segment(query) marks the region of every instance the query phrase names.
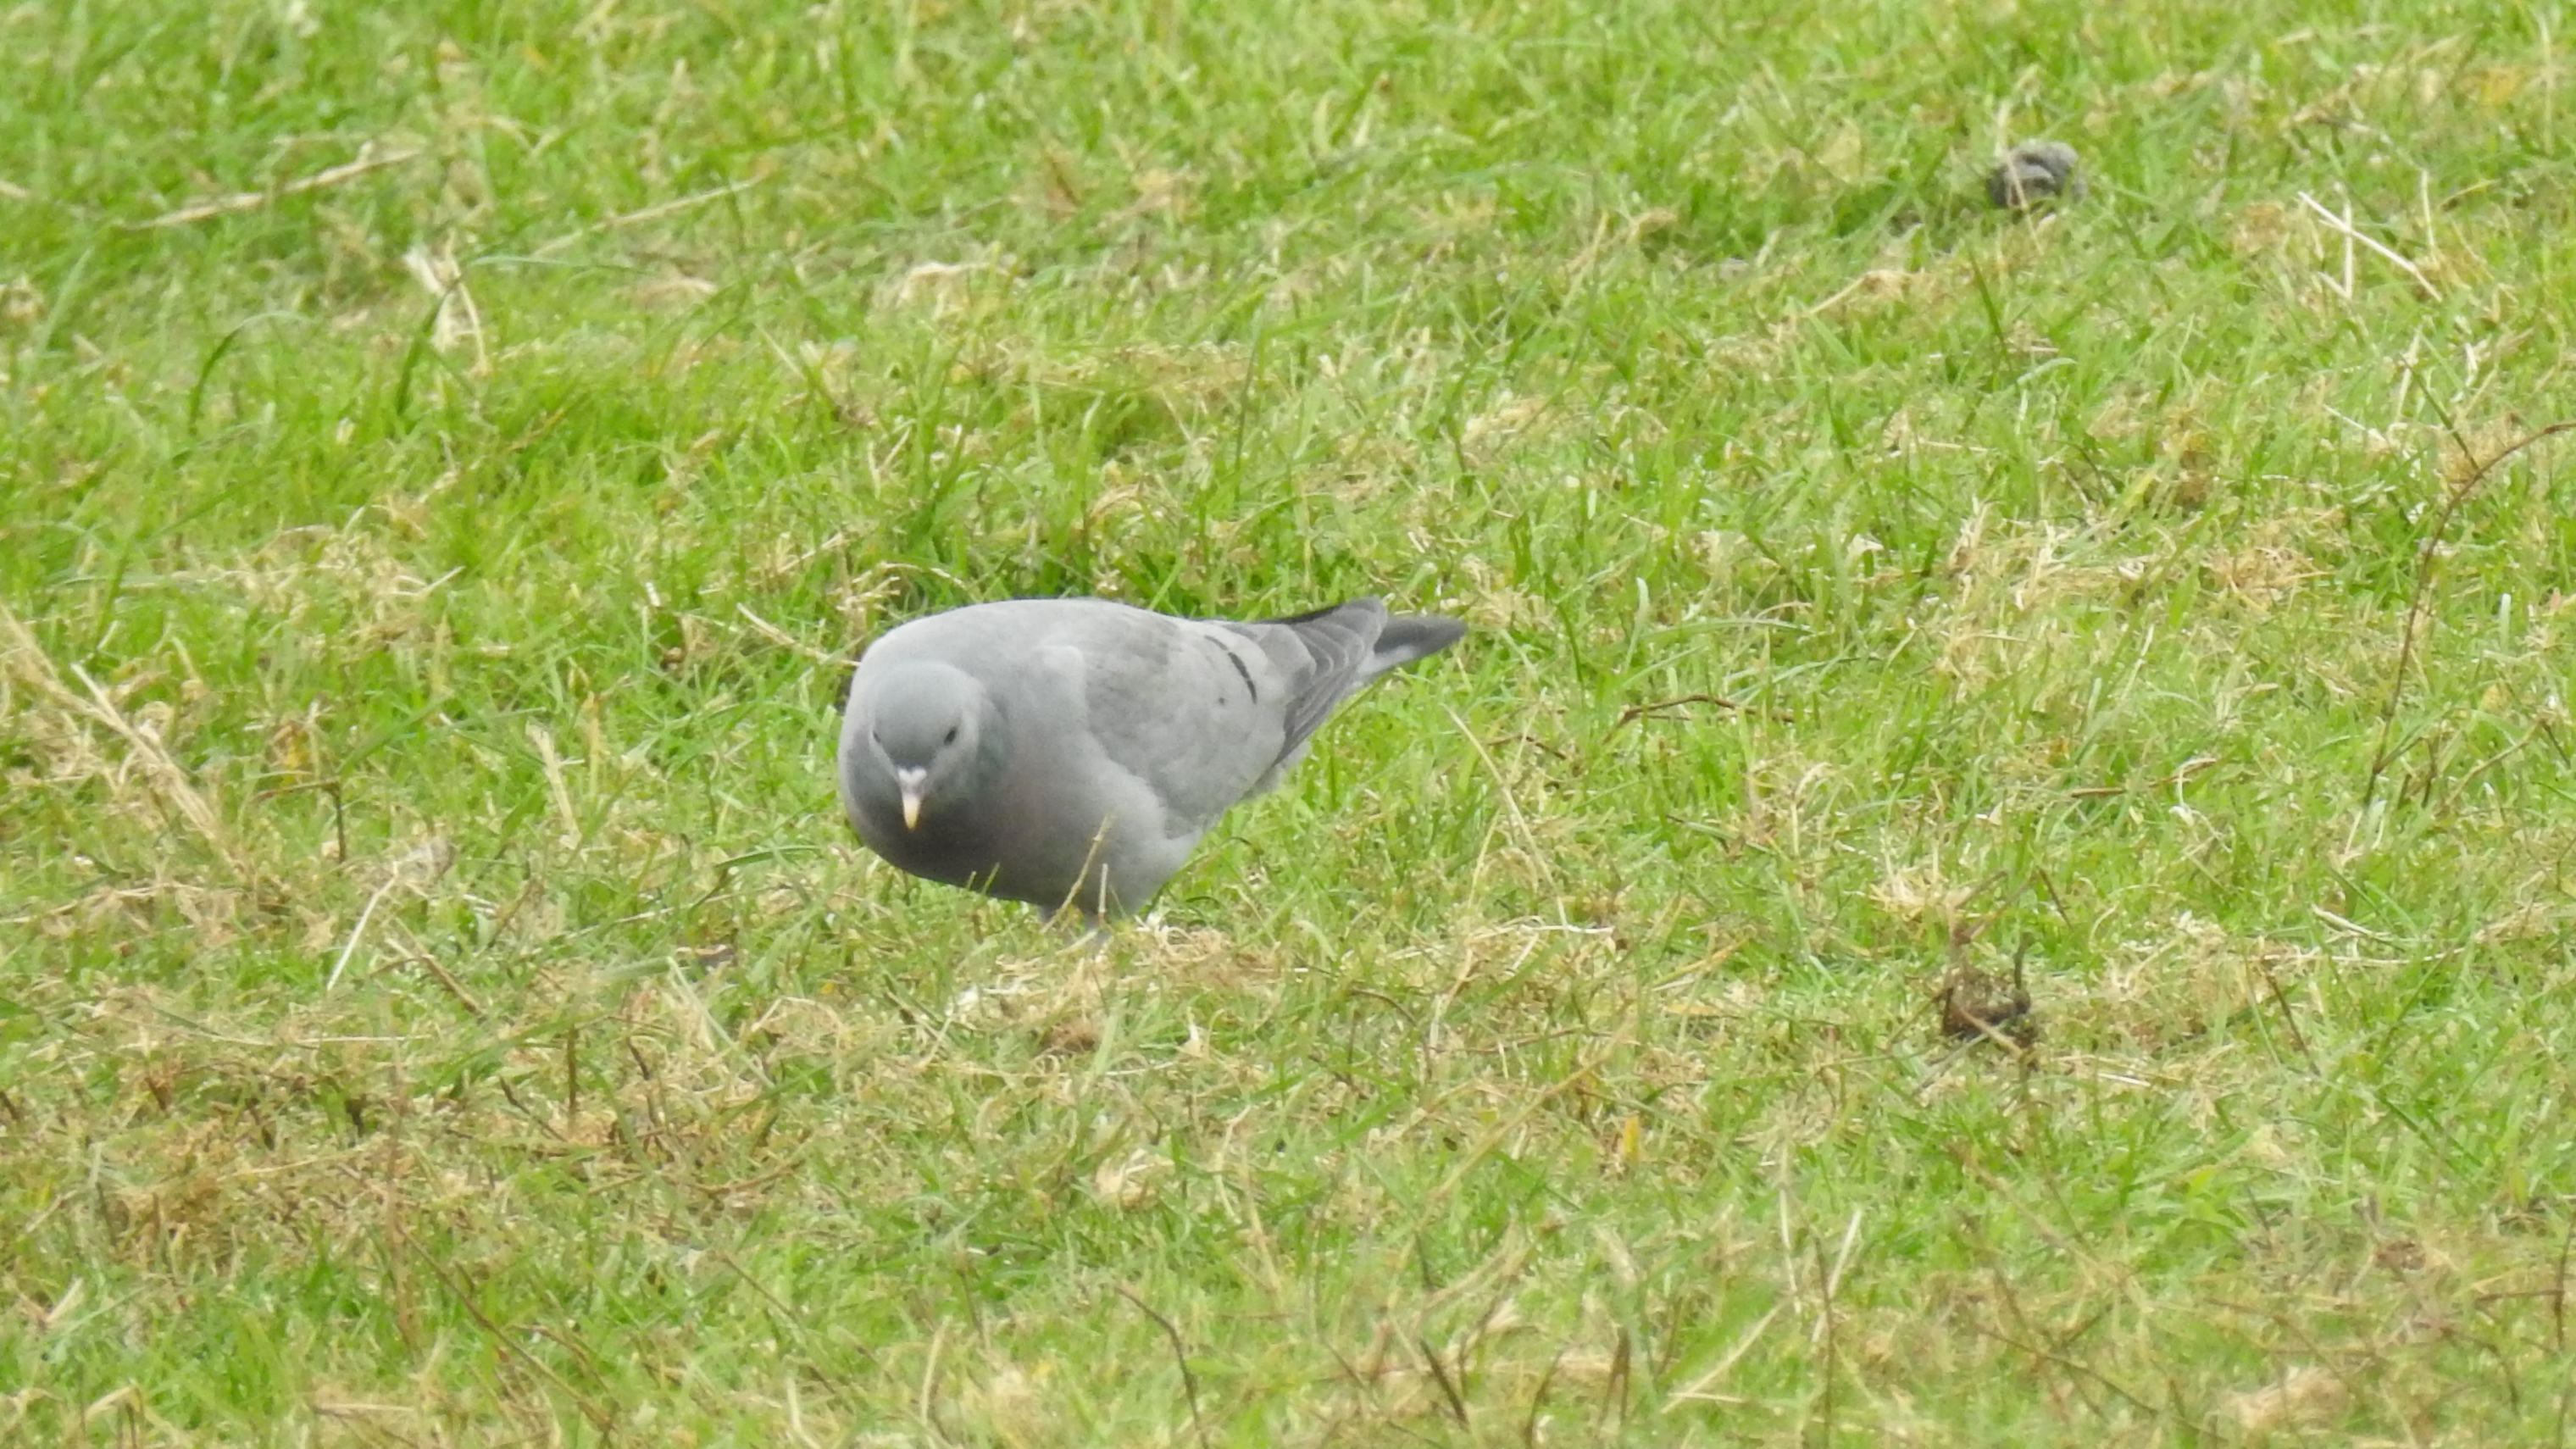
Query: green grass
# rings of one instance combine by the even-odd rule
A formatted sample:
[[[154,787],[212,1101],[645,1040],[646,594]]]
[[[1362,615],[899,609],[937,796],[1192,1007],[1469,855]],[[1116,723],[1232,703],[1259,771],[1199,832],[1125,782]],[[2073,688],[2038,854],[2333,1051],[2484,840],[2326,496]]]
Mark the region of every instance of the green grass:
[[[2576,470],[2540,426],[2576,415],[2576,211],[2564,9],[2427,3],[1642,5],[947,3],[62,3],[0,13],[0,1438],[28,1444],[2496,1444],[2564,1441],[2575,1374],[2564,1297],[2576,1227],[2576,720]],[[1019,910],[895,875],[854,845],[830,785],[838,658],[901,617],[986,596],[1099,591],[1176,612],[1285,613],[1364,591],[1470,618],[1470,640],[1349,707],[1282,791],[1231,814],[1145,923],[1087,953]],[[2080,148],[2092,195],[2036,219],[1986,209],[1978,177],[2005,143],[2046,134]],[[2028,1051],[1942,1037],[1943,983],[2021,966],[2035,1007]]]

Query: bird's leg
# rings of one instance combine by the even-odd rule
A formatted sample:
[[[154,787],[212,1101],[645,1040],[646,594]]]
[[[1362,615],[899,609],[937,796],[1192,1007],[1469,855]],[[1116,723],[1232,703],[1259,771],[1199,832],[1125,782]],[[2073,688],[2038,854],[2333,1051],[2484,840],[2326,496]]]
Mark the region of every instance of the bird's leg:
[[[1071,901],[1052,911],[1041,910],[1048,926],[1067,938],[1066,951],[1086,949],[1104,952],[1112,938],[1106,918]]]
[[[1095,927],[1109,915],[1111,903],[1106,869],[1100,864],[1107,836],[1115,820],[1114,814],[1103,818],[1090,843],[1081,870],[1054,914],[1060,915],[1078,910],[1091,920]],[[1093,881],[1095,869],[1098,873],[1095,899],[1087,904],[1081,900],[1085,886]]]

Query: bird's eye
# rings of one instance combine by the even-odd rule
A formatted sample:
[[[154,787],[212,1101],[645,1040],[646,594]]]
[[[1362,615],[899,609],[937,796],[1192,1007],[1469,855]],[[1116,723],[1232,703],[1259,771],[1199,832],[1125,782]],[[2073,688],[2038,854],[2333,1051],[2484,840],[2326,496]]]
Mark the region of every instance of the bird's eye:
[[[959,731],[957,726],[953,725],[946,731],[943,741],[946,745],[955,743],[958,737]]]

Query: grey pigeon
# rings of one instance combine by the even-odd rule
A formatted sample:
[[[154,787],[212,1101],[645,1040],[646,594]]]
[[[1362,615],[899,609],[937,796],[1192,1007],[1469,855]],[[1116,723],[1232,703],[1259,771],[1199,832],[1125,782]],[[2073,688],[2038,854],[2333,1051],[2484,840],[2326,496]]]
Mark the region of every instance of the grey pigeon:
[[[2012,147],[1985,180],[1990,203],[1999,208],[2022,211],[2048,200],[2076,201],[2083,197],[2087,187],[2077,169],[2078,157],[2073,148],[2058,141],[2039,140],[2023,142]]]
[[[1310,735],[1341,701],[1382,673],[1443,649],[1463,635],[1464,623],[1437,615],[1390,616],[1379,600],[1365,597],[1297,617],[1255,622],[1182,619],[1096,598],[1011,600],[955,608],[900,625],[868,646],[853,676],[837,751],[841,797],[854,828],[866,846],[903,871],[1057,911],[1070,906],[1095,920],[1141,909],[1226,808],[1271,786],[1303,753]]]

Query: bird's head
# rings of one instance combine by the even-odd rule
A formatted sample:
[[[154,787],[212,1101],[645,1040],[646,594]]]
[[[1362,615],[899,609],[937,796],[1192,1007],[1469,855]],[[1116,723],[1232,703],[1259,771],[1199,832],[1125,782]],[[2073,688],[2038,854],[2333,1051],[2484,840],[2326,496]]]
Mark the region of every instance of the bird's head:
[[[973,677],[945,663],[923,662],[902,665],[877,682],[868,726],[870,747],[883,759],[896,786],[905,829],[918,829],[926,803],[946,797],[977,778],[984,768],[984,724],[992,708],[989,694]]]

